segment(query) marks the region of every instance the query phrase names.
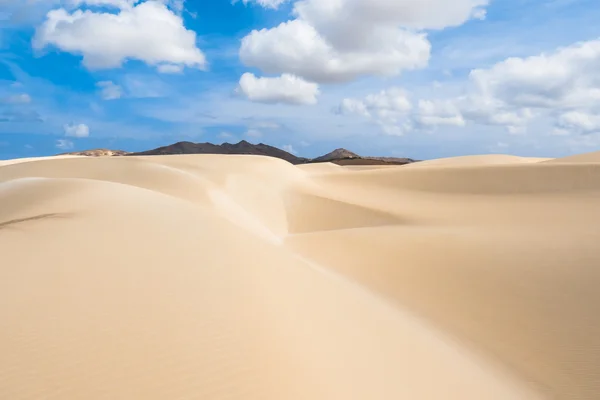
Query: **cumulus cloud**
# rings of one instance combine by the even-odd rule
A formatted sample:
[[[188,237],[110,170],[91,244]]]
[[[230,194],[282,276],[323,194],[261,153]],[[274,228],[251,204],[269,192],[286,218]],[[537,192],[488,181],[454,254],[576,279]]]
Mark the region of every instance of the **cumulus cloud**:
[[[406,91],[401,88],[393,87],[374,94],[369,94],[362,100],[350,98],[343,99],[339,107],[335,110],[337,113],[346,115],[353,114],[359,115],[367,118],[379,125],[384,133],[391,135],[401,135],[412,128],[410,124],[406,123],[406,117],[413,107]]]
[[[340,105],[336,111],[340,114],[355,114],[359,115],[370,118],[371,114],[366,105],[365,102],[357,99],[347,98],[342,100]]]
[[[512,134],[524,133],[531,122],[538,118],[555,118],[555,134],[581,133],[586,134],[600,131],[600,39],[573,44],[545,54],[523,58],[510,58],[500,62],[487,69],[476,69],[471,72],[464,88],[464,95],[447,99],[420,100],[418,109],[409,116],[410,124],[425,126],[462,126],[468,123],[482,124],[505,127]],[[346,98],[340,106],[351,113],[371,117],[374,112],[364,102]],[[375,121],[381,124],[381,118]]]
[[[37,30],[33,42],[34,48],[41,49],[51,45],[63,51],[83,55],[83,64],[90,69],[115,68],[120,67],[126,60],[136,59],[165,70],[165,65],[198,68],[202,69],[206,67],[205,55],[196,46],[196,33],[185,28],[181,17],[177,15],[160,1],[147,1],[131,7],[122,8],[117,14],[77,10],[71,13],[62,8],[50,11],[45,21]]]
[[[472,18],[481,18],[488,0],[458,0],[451,2],[444,0],[338,0],[334,1],[312,0],[301,0],[294,4],[294,19],[270,29],[254,30],[241,41],[240,58],[246,65],[256,67],[269,74],[291,73],[314,82],[339,82],[352,80],[360,76],[368,75],[391,76],[399,74],[404,70],[423,68],[428,64],[431,46],[425,34],[418,31],[424,29],[440,29],[450,26],[457,26]]]
[[[56,142],[56,146],[58,149],[65,150],[70,150],[74,148],[74,144],[72,141],[64,139],[58,139]]]
[[[63,126],[64,130],[65,136],[70,137],[75,137],[79,138],[88,137],[90,133],[89,127],[85,124],[68,124]]]
[[[379,125],[384,133],[392,135],[399,135],[416,129],[421,130],[434,130],[439,127],[465,127],[468,122],[487,125],[501,126],[506,128],[509,133],[523,133],[524,127],[533,116],[530,109],[514,109],[510,111],[505,110],[501,104],[488,102],[474,94],[447,99],[419,99],[416,107],[411,107],[411,103],[403,89],[392,88],[376,94],[368,95],[364,100],[350,99],[344,99],[339,106],[338,113],[359,115],[367,118]]]
[[[456,100],[463,103],[462,107],[464,116],[475,121],[507,126],[512,133],[517,132],[533,119],[541,115],[560,115],[556,123],[558,129],[571,129],[575,132],[591,132],[595,130],[593,112],[594,107],[598,108],[600,97],[600,40],[575,43],[552,52],[524,58],[510,58],[496,64],[488,69],[475,69],[470,74],[470,94],[465,98]]]
[[[122,95],[122,88],[111,81],[101,81],[96,84],[99,89],[100,87],[100,94],[104,100],[110,100],[119,99]]]
[[[319,94],[319,88],[317,84],[305,81],[304,79],[288,74],[284,74],[279,77],[273,78],[257,78],[253,73],[244,73],[239,82],[239,91],[251,101],[270,103],[284,103],[296,105],[308,105],[317,103],[317,97]]]
[[[576,111],[571,111],[564,113],[558,117],[556,134],[567,132],[576,132],[586,134],[600,132],[600,114],[591,114],[586,112]]]
[[[393,87],[386,90],[383,90],[378,93],[366,96],[364,100],[360,100],[348,98],[343,100],[338,110],[341,114],[357,114],[369,117],[373,115],[382,116],[398,113],[405,113],[413,107],[406,91],[400,88]]]
[[[413,118],[420,124],[426,126],[438,126],[442,125],[453,126],[464,126],[466,123],[457,106],[453,102],[447,101],[440,101],[420,100],[418,104],[418,111]]]
[[[320,0],[302,0],[296,2],[294,9],[295,14],[321,29],[331,25],[333,31],[349,30],[352,25],[356,24],[358,29],[370,30],[374,24],[396,25],[418,29],[442,29],[447,27],[458,26],[470,19],[483,17],[482,11],[488,4],[490,0],[457,0],[450,2],[442,0],[340,0],[327,2]]]
[[[510,58],[495,65],[489,69],[476,69],[471,72],[470,79],[481,94],[504,103],[522,107],[553,108],[573,108],[585,106],[591,102],[597,102],[600,98],[600,40],[594,40],[574,44],[570,46],[558,49],[553,53],[534,56],[526,58]]]
[[[244,38],[240,50],[240,59],[246,65],[256,67],[269,74],[291,73],[314,82],[340,82],[349,81],[363,75],[374,75],[389,76],[399,74],[402,70],[421,68],[427,65],[430,53],[430,44],[424,35],[403,30],[381,31],[372,40],[372,46],[353,50],[338,49],[329,42],[311,25],[300,19],[282,23],[276,28],[254,31]]]

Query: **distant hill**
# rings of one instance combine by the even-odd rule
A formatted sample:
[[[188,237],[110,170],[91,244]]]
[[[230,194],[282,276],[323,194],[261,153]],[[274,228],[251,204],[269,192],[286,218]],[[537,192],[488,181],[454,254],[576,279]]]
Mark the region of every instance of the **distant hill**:
[[[347,159],[360,159],[361,157],[354,153],[342,148],[339,148],[325,155],[315,158],[310,161],[315,163],[322,162],[331,162],[336,160]]]
[[[94,157],[115,156],[124,156],[130,153],[125,151],[120,150],[98,149],[91,149],[93,150],[88,150],[77,152],[73,152],[58,154],[61,155],[74,155]]]
[[[325,155],[312,159],[307,162],[312,163],[329,162],[341,165],[355,165],[359,166],[362,165],[403,165],[415,162],[415,160],[408,158],[378,157],[364,157],[343,148],[339,148]]]
[[[267,145],[262,143],[255,145],[243,140],[236,144],[225,143],[220,145],[216,145],[211,143],[203,143],[181,142],[147,151],[128,154],[131,156],[154,155],[192,154],[226,154],[249,155],[257,155],[268,156],[282,159],[293,164],[301,164],[307,162],[307,159],[298,157],[290,153],[275,147]]]
[[[260,143],[255,145],[244,140],[235,144],[226,143],[219,145],[207,143],[180,142],[146,151],[133,153],[117,150],[99,149],[68,153],[63,153],[70,155],[79,155],[96,157],[101,156],[143,156],[189,154],[211,154],[256,155],[273,157],[282,159],[296,165],[300,164],[330,162],[340,165],[402,165],[411,163],[416,161],[408,158],[374,157],[362,157],[348,150],[341,148],[314,159],[302,158],[273,146]]]

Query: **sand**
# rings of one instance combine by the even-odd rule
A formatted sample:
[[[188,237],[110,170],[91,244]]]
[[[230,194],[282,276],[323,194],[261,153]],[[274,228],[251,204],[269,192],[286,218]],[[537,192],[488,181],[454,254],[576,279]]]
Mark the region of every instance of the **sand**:
[[[594,219],[600,215],[600,154],[558,160],[526,159],[508,156],[483,156],[432,161],[427,164],[373,169],[353,169],[328,164],[297,167],[277,159],[252,156],[174,156],[99,158],[47,158],[0,165],[0,399],[345,399],[597,399],[600,392],[600,232]]]

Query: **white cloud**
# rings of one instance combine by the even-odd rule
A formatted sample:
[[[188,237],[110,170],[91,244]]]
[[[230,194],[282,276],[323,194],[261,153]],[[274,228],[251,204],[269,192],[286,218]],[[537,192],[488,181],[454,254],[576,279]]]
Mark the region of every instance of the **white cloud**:
[[[111,81],[101,81],[95,85],[101,89],[100,93],[103,99],[106,100],[110,100],[119,99],[122,95],[122,88]]]
[[[184,68],[182,65],[170,64],[162,64],[157,67],[158,72],[168,74],[175,74],[180,73],[182,72]]]
[[[489,69],[476,69],[471,72],[470,77],[478,92],[485,96],[513,106],[524,107],[551,108],[574,108],[581,107],[600,100],[600,39],[586,42],[576,43],[570,46],[558,49],[553,53],[534,56],[526,58],[510,58],[495,65]]]
[[[440,29],[450,26],[457,26],[472,18],[481,18],[488,0],[457,0],[450,2],[446,0],[337,0],[333,1],[313,0],[303,0],[295,2],[293,15],[297,18],[270,29],[254,30],[241,41],[240,58],[246,65],[256,67],[269,74],[291,73],[315,82],[334,82],[347,81],[366,75],[392,76],[400,74],[404,70],[423,68],[428,64],[431,46],[424,33],[418,33],[419,29]]]
[[[396,29],[379,33],[373,38],[372,47],[352,50],[338,49],[326,40],[313,26],[300,19],[280,24],[278,27],[267,30],[253,31],[243,39],[240,51],[240,58],[244,64],[259,68],[264,72],[270,74],[290,73],[315,82],[342,82],[352,80],[362,75],[376,75],[389,76],[399,74],[402,70],[421,68],[427,65],[430,52],[430,44],[424,35]]]
[[[366,117],[371,117],[371,114],[366,105],[364,101],[359,100],[350,98],[346,98],[342,100],[342,101],[339,107],[336,111],[341,114],[355,114],[360,115]]]
[[[274,78],[268,78],[264,77],[258,78],[252,73],[244,73],[239,82],[239,91],[245,95],[249,100],[253,101],[269,103],[284,103],[298,105],[305,105],[316,104],[319,93],[319,89],[318,85],[289,74],[283,74],[282,76]]]
[[[475,69],[469,74],[469,78],[464,87],[464,94],[453,98],[426,100],[420,100],[418,110],[410,115],[407,122],[423,126],[463,126],[470,123],[505,127],[509,134],[524,134],[532,121],[544,118],[556,118],[553,134],[562,135],[573,133],[589,134],[600,131],[600,39],[573,44],[545,54],[524,58],[510,58],[500,62],[487,69]],[[375,117],[365,102],[349,99],[345,99],[339,107],[351,113],[373,118],[379,125],[406,124],[408,119],[386,120]]]
[[[196,35],[194,31],[186,30],[181,17],[175,14],[159,1],[147,1],[132,7],[123,9],[117,14],[77,10],[70,14],[64,9],[57,9],[49,12],[45,21],[37,30],[33,43],[36,50],[52,45],[63,51],[83,55],[83,64],[90,69],[115,68],[120,67],[126,60],[136,59],[164,70],[165,64],[198,68],[206,68],[206,59],[201,50],[196,47]]]
[[[327,32],[329,36],[347,42],[350,38],[342,38],[340,33],[356,32],[367,33],[376,25],[400,26],[417,29],[440,29],[461,25],[468,20],[474,18],[481,19],[484,8],[490,0],[457,0],[450,2],[446,0],[346,0],[327,1],[317,0],[302,0],[295,3],[294,13],[319,29]]]
[[[407,94],[402,88],[389,88],[391,89],[384,90],[376,94],[368,95],[365,99],[366,107],[372,110],[377,110],[380,114],[382,111],[387,112],[401,112],[401,113],[409,111],[413,106],[407,96]]]
[[[283,145],[282,148],[285,151],[292,154],[297,154],[297,151],[292,147],[294,146],[287,144],[289,145]]]
[[[82,138],[83,137],[88,137],[90,132],[89,127],[85,124],[68,124],[63,126],[64,130],[65,136],[72,137]]]
[[[600,132],[600,114],[591,114],[579,111],[569,111],[559,116],[557,123],[558,130],[569,132],[575,132],[587,134],[591,133]]]
[[[524,132],[524,127],[534,115],[529,109],[523,109],[507,111],[500,104],[488,102],[474,94],[470,94],[450,99],[419,99],[416,108],[412,109],[410,101],[403,89],[391,88],[378,93],[367,96],[364,100],[344,99],[339,107],[340,114],[354,114],[366,117],[381,127],[383,132],[390,135],[399,135],[415,129],[430,130],[441,126],[452,127],[465,127],[468,122],[505,127],[509,133],[515,134]]]
[[[456,126],[463,126],[466,124],[464,119],[459,110],[453,102],[443,101],[420,100],[418,106],[418,111],[414,117],[417,122],[426,126],[437,126],[441,125]]]
[[[412,104],[406,91],[397,87],[393,87],[374,94],[369,94],[362,100],[349,98],[343,99],[336,112],[342,114],[356,114],[370,119],[378,125],[379,125],[383,132],[389,135],[399,136],[412,129],[411,124],[406,121],[406,117],[412,109]]]
[[[62,150],[68,150],[73,149],[74,145],[74,144],[72,141],[64,139],[58,139],[56,142],[56,147]]]
[[[408,112],[412,107],[411,101],[409,100],[407,92],[400,88],[393,87],[386,90],[383,90],[378,93],[367,95],[364,100],[359,100],[347,98],[343,100],[340,106],[339,111],[346,114],[352,113],[367,116],[375,116],[384,117],[391,114],[404,113]]]
[[[471,72],[469,78],[470,83],[469,94],[465,97],[457,99],[464,117],[475,122],[506,126],[510,133],[522,133],[528,123],[537,117],[548,117],[556,113],[560,115],[555,133],[564,134],[566,130],[588,133],[598,129],[594,115],[589,112],[600,107],[600,39],[576,44],[557,49],[553,52],[525,58],[510,58],[496,64],[488,69],[476,69]]]

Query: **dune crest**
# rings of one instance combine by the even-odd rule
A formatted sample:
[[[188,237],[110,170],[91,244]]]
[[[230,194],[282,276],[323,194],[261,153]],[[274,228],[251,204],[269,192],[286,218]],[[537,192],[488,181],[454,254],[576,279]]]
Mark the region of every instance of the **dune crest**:
[[[0,170],[0,399],[168,399],[183,398],[206,399],[595,399],[600,389],[600,317],[595,306],[600,303],[600,250],[593,215],[600,215],[600,157],[590,155],[554,160],[499,156],[479,156],[430,161],[401,167],[353,168],[329,164],[295,166],[280,159],[256,156],[186,155],[101,158],[72,157],[3,161]]]

